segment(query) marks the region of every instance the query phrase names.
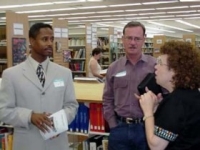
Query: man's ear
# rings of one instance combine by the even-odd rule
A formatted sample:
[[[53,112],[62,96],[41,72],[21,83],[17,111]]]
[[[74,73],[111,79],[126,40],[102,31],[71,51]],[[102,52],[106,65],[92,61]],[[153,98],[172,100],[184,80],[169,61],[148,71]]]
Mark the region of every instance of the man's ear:
[[[30,45],[34,45],[35,41],[35,39],[31,38],[29,38]]]

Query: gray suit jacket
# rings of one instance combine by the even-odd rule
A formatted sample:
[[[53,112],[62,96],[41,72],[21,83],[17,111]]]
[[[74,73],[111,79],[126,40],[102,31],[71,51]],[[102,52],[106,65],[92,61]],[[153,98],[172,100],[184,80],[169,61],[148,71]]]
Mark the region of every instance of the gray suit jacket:
[[[78,104],[76,100],[75,95],[72,78],[71,71],[68,69],[51,62],[49,62],[47,69],[45,85],[43,89],[35,72],[29,61],[28,58],[26,61],[14,67],[9,68],[4,71],[2,76],[2,80],[0,92],[0,121],[10,124],[14,126],[14,139],[13,150],[68,150],[68,138],[66,133],[62,133],[58,137],[51,140],[44,141],[38,130],[33,124],[29,123],[30,116],[32,111],[40,113],[46,112],[51,113],[64,109],[66,113],[67,119],[69,123],[73,120],[77,112]],[[54,83],[59,80],[64,82],[64,86],[58,86]]]

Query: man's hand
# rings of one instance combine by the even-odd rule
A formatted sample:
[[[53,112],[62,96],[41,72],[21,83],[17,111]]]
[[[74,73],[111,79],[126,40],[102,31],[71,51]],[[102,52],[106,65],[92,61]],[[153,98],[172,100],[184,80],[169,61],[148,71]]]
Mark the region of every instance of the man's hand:
[[[49,130],[48,127],[50,127],[51,129],[52,125],[52,121],[47,117],[51,114],[41,113],[36,113],[32,112],[31,117],[31,123],[35,125],[38,129],[45,133],[46,132],[50,131]]]

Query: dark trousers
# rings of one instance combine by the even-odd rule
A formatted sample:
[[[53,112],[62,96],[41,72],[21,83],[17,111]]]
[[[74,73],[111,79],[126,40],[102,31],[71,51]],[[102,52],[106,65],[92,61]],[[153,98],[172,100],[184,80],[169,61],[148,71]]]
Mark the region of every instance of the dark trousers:
[[[144,123],[130,124],[128,124],[124,122],[118,121],[118,125],[110,130],[110,134],[108,139],[109,141],[108,146],[108,150],[147,150],[149,149],[147,143],[145,134],[145,130]]]

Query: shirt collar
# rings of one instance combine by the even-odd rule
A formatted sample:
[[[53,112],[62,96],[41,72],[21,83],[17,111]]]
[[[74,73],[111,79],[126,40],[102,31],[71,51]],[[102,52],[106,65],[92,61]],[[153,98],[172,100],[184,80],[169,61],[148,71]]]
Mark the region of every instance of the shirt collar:
[[[29,57],[30,62],[34,69],[36,71],[39,64],[41,64],[45,72],[47,72],[48,62],[49,64],[49,60],[48,56],[47,59],[41,63],[39,63],[34,59],[30,56]]]
[[[140,61],[147,62],[148,60],[147,61],[147,56],[146,55],[142,53],[141,58],[137,61],[139,62]],[[127,65],[126,64],[128,60],[128,58],[126,56],[122,58],[122,61],[123,65]]]

